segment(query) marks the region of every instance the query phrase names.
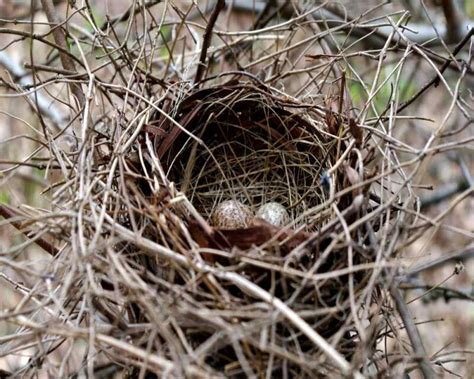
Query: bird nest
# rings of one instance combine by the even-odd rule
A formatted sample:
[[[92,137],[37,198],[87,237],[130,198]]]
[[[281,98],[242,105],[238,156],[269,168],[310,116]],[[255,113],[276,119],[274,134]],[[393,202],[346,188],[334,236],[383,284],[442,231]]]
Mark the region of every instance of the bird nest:
[[[370,189],[362,183],[370,155],[362,143],[361,134],[354,121],[331,112],[306,106],[253,80],[235,80],[225,84],[191,92],[173,104],[173,99],[164,99],[159,106],[173,108],[173,117],[150,110],[149,121],[139,136],[134,157],[128,160],[136,178],[124,189],[134,211],[121,222],[134,246],[126,247],[127,255],[136,257],[144,271],[140,275],[145,282],[157,285],[156,302],[168,304],[162,309],[174,326],[176,339],[185,338],[193,363],[211,372],[239,375],[267,369],[267,362],[272,361],[273,376],[281,374],[284,366],[298,375],[331,372],[333,362],[322,363],[312,359],[322,349],[328,349],[337,359],[350,360],[357,350],[351,305],[356,293],[360,296],[373,273],[369,269],[375,258],[372,251],[364,246],[368,237],[367,225],[363,223],[349,231],[347,225],[362,217],[368,208]],[[283,225],[275,225],[258,218],[240,228],[227,228],[213,225],[211,220],[217,206],[230,198],[250,207],[252,213],[264,203],[277,202],[287,210],[290,220]],[[155,308],[130,302],[137,319],[133,322],[152,322]],[[140,230],[148,242],[132,237],[133,229]],[[328,121],[337,129],[337,136],[327,132]],[[321,336],[333,339],[338,351],[324,341]],[[166,356],[172,357],[171,346],[163,346]]]
[[[57,16],[51,1],[41,1],[48,20],[9,27],[0,53],[2,82],[2,100],[13,101],[0,115],[19,133],[3,140],[14,144],[15,158],[0,161],[2,189],[17,182],[11,201],[0,191],[0,225],[9,225],[0,252],[0,277],[16,295],[13,302],[2,298],[1,321],[17,328],[0,334],[0,376],[44,377],[205,378],[212,377],[289,378],[387,376],[401,377],[420,367],[425,377],[435,377],[431,365],[440,370],[459,358],[441,347],[426,349],[400,291],[408,285],[434,295],[439,286],[412,280],[410,273],[426,270],[402,270],[408,260],[399,253],[416,241],[425,246],[424,232],[444,229],[444,218],[473,191],[466,190],[435,218],[422,212],[416,195],[427,189],[424,173],[434,155],[459,151],[473,141],[465,136],[470,123],[459,127],[460,115],[467,116],[464,81],[470,74],[467,67],[452,60],[471,39],[472,30],[446,58],[409,40],[408,12],[384,12],[379,5],[354,19],[330,2],[222,1],[136,1],[114,18],[105,7],[78,6],[72,1]],[[415,106],[432,101],[428,89],[442,83],[446,113],[430,132],[425,109],[411,113]],[[26,40],[32,42],[16,55],[30,57],[26,72],[4,58]],[[246,5],[253,12],[241,19],[249,26],[236,27],[237,8]],[[219,220],[223,204],[233,204],[234,220]],[[261,211],[272,203],[282,215],[278,221]],[[18,104],[21,95],[37,115],[22,114]],[[450,226],[445,230],[469,237],[473,232]],[[3,358],[16,361],[5,374]],[[39,198],[28,200],[32,184]],[[458,156],[467,183],[472,181]],[[23,17],[9,17],[0,22],[10,23]],[[402,136],[416,129],[416,138]],[[124,4],[114,2],[115,13]]]
[[[202,215],[208,219],[216,205],[227,199],[234,199],[250,206],[253,210],[270,201],[278,202],[286,208],[295,224],[312,228],[305,212],[323,202],[327,195],[327,190],[320,185],[320,180],[329,163],[325,151],[324,142],[315,126],[300,115],[286,110],[284,102],[268,93],[265,88],[260,88],[249,83],[242,83],[200,91],[184,101],[179,107],[178,122],[192,134],[179,133],[165,140],[158,150],[169,173],[169,177],[188,198]]]

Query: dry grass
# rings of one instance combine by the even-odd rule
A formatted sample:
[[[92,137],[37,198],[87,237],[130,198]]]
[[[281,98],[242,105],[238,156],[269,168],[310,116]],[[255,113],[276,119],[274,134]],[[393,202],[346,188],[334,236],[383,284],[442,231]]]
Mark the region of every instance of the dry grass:
[[[29,165],[42,171],[49,182],[42,190],[51,200],[47,207],[30,207],[25,204],[2,205],[3,224],[21,230],[21,239],[2,250],[0,274],[20,297],[0,314],[0,320],[15,326],[13,333],[0,337],[2,357],[28,357],[7,368],[16,375],[65,377],[82,373],[91,377],[145,377],[149,375],[176,377],[237,377],[394,376],[417,371],[430,378],[441,372],[440,355],[428,355],[402,292],[409,284],[423,288],[401,259],[408,246],[441,225],[443,218],[472,194],[472,183],[463,186],[444,212],[431,219],[424,215],[417,185],[426,158],[470,148],[473,138],[452,121],[472,118],[472,109],[465,98],[465,80],[473,80],[469,68],[450,63],[410,40],[401,32],[408,15],[402,12],[367,21],[356,19],[328,25],[318,20],[319,10],[299,9],[288,20],[273,18],[267,25],[257,18],[254,30],[233,32],[222,25],[234,15],[216,7],[204,16],[195,5],[169,2],[132,7],[123,16],[101,24],[92,8],[69,9],[69,47],[61,34],[36,37],[36,44],[48,45],[53,58],[46,69],[36,60],[31,62],[37,93],[54,104],[42,109],[30,98],[38,120],[30,137],[36,145],[16,169]],[[421,142],[403,138],[398,131],[420,121],[415,104],[426,95],[409,82],[411,68],[418,62],[434,70],[449,104],[440,122]],[[237,199],[254,210],[270,200],[286,206],[291,222],[279,228],[262,221],[243,229],[227,230],[214,227],[209,221],[216,206],[226,199]],[[368,26],[377,32],[391,27],[382,46],[365,49],[360,40],[347,39],[348,29]],[[23,259],[31,244],[39,246],[51,256],[40,270]],[[458,45],[461,54],[470,54],[468,38]],[[453,232],[472,239],[472,230],[458,229]],[[48,19],[63,12],[45,8]],[[25,91],[17,86],[1,97]],[[452,78],[449,82],[441,75],[446,69]],[[17,30],[3,32],[21,36]]]

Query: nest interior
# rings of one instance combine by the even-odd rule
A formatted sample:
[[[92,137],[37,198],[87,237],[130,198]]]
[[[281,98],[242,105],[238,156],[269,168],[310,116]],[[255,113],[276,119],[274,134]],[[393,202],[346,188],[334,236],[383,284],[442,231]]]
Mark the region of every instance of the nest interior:
[[[166,173],[165,185],[172,196],[162,197],[160,212],[149,207],[149,218],[166,220],[148,225],[148,235],[160,243],[187,257],[234,272],[285,302],[323,336],[335,338],[342,352],[350,358],[356,351],[351,332],[349,292],[361,292],[368,280],[369,273],[325,275],[335,270],[373,261],[372,251],[360,249],[349,258],[345,237],[335,237],[344,230],[336,217],[343,217],[349,222],[362,215],[362,209],[353,206],[354,197],[351,191],[337,200],[341,213],[337,216],[323,204],[329,195],[329,187],[321,180],[324,172],[336,162],[339,150],[351,139],[350,133],[340,140],[326,136],[317,128],[325,123],[324,118],[313,119],[308,109],[295,107],[291,101],[276,95],[269,89],[245,81],[196,91],[176,105],[175,119],[181,127],[158,117],[151,123],[161,130],[155,139],[155,151]],[[213,369],[231,374],[240,374],[245,371],[241,362],[250,361],[249,365],[254,368],[264,363],[278,346],[293,357],[287,364],[283,358],[274,366],[275,374],[288,364],[301,374],[314,365],[301,365],[299,356],[316,354],[317,348],[310,339],[287,322],[284,317],[272,315],[271,308],[264,307],[237,284],[226,281],[217,283],[199,278],[159,257],[148,265],[170,284],[178,286],[211,314],[216,315],[241,330],[248,344],[245,351],[239,351],[229,335],[222,336],[207,349],[203,361]],[[266,201],[277,201],[287,207],[293,222],[288,226],[278,228],[264,224],[238,230],[217,230],[206,223],[217,204],[226,199],[238,199],[254,209]],[[175,309],[173,315],[193,347],[204,346],[216,337],[219,328],[213,320],[202,318],[199,311],[193,315],[194,322],[190,323],[188,310],[178,318]],[[194,214],[172,204],[174,187],[185,195],[199,216],[197,222]],[[337,171],[330,184],[339,188],[350,184],[343,173]],[[362,229],[351,233],[354,239],[364,240],[367,236]],[[272,341],[260,345],[263,330],[270,332]],[[192,227],[201,223],[197,234]],[[323,274],[320,280],[311,280],[319,274]]]
[[[168,176],[189,199],[200,213],[208,220],[216,205],[227,199],[239,200],[254,210],[266,202],[275,201],[283,205],[296,225],[303,225],[310,229],[316,226],[304,215],[307,210],[323,202],[327,195],[327,189],[322,186],[320,178],[328,165],[326,143],[317,129],[299,114],[288,111],[278,98],[274,98],[263,88],[249,84],[235,84],[201,91],[184,100],[178,109],[177,119],[192,135],[181,133],[166,152],[160,151],[168,171]]]

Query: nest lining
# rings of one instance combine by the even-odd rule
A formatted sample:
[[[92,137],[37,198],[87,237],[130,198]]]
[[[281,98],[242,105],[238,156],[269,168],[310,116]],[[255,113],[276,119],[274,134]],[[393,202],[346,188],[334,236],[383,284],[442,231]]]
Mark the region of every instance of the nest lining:
[[[327,156],[320,133],[300,116],[289,112],[274,102],[272,98],[259,93],[237,89],[229,93],[225,99],[215,100],[219,94],[219,88],[191,104],[200,108],[191,120],[186,120],[192,132],[202,143],[190,138],[182,138],[173,143],[179,145],[179,150],[171,148],[167,157],[169,170],[169,177],[190,200],[196,208],[206,219],[210,218],[215,207],[224,200],[232,199],[240,201],[249,206],[254,211],[263,204],[274,201],[284,205],[295,225],[311,225],[310,220],[303,216],[308,209],[322,203],[327,196],[326,190],[320,183],[321,174],[328,167]],[[189,114],[188,109],[176,113]],[[241,97],[237,102],[234,97]]]
[[[347,241],[333,237],[343,231],[336,214],[323,206],[329,195],[321,181],[321,177],[338,159],[334,141],[321,133],[307,120],[305,111],[292,109],[268,89],[254,87],[248,84],[234,83],[197,91],[176,104],[175,118],[195,139],[159,118],[154,121],[163,131],[155,141],[155,148],[169,180],[164,186],[172,189],[174,181],[178,190],[184,193],[202,219],[209,220],[215,207],[224,200],[235,199],[247,204],[254,210],[264,203],[275,200],[286,207],[296,227],[273,228],[266,225],[228,231],[214,229],[211,235],[201,228],[195,233],[194,226],[196,222],[193,214],[169,205],[169,198],[163,196],[161,212],[150,216],[160,220],[156,225],[151,222],[148,237],[186,256],[198,256],[209,264],[234,272],[285,302],[323,337],[334,338],[340,352],[350,359],[355,350],[351,329],[349,293],[349,280],[353,285],[353,291],[360,293],[369,280],[370,273],[363,271],[349,275],[336,275],[314,282],[299,274],[315,275],[346,268],[348,264]],[[295,374],[304,376],[309,372],[332,370],[329,366],[311,367],[297,363],[302,356],[308,357],[317,354],[314,344],[303,334],[287,324],[283,318],[274,318],[272,310],[260,308],[253,298],[232,283],[211,283],[188,270],[171,266],[164,260],[157,259],[150,265],[168,285],[176,286],[189,295],[209,314],[243,328],[247,350],[239,352],[224,331],[222,339],[204,356],[204,364],[227,375],[242,375],[241,362],[248,361],[255,369],[260,363],[267,362],[275,348],[291,358],[287,364],[295,369]],[[191,306],[186,299],[177,299],[177,303],[183,306],[183,312],[174,309],[172,314],[192,345],[198,349],[215,338],[218,327],[211,320],[196,315],[184,310]],[[358,246],[350,264],[355,265],[373,262],[373,254]],[[337,202],[348,223],[358,214],[347,212],[354,197],[351,192]],[[264,328],[272,329],[272,348],[268,351],[257,342]],[[332,184],[338,189],[344,185],[344,177],[337,170]],[[353,233],[353,238],[360,242],[367,239],[366,232],[363,227]],[[274,362],[275,375],[281,370],[286,358],[280,357]],[[344,136],[339,146],[342,150],[350,136]],[[295,248],[304,244],[304,248],[295,256]],[[323,212],[311,212],[320,207]]]

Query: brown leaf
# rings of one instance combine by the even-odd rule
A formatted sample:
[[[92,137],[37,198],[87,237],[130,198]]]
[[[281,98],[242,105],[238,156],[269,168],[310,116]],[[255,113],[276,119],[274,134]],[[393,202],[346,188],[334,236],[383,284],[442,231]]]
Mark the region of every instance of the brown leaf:
[[[282,243],[279,248],[283,254],[286,254],[311,237],[311,234],[303,231],[295,232],[291,229],[287,229],[274,226],[261,219],[255,219],[254,223],[251,227],[235,229],[222,229],[212,228],[211,234],[205,232],[198,222],[191,220],[188,227],[192,237],[202,248],[229,249],[236,247],[243,250],[249,249],[253,246],[259,246],[264,244],[276,237],[276,243]],[[215,257],[211,254],[202,254],[203,259],[209,262],[215,262]]]
[[[349,128],[350,132],[354,138],[358,147],[362,145],[363,139],[363,134],[362,130],[359,125],[357,125],[356,121],[352,118],[350,118],[349,121]]]
[[[353,168],[346,162],[345,161],[343,165],[345,173],[348,180],[351,185],[355,186],[362,182],[362,179],[357,171]],[[362,188],[358,187],[353,190],[353,195],[354,197],[360,194],[361,189]]]
[[[199,247],[204,248],[208,248],[211,244],[212,236],[205,232],[198,222],[194,220],[190,220],[188,227],[189,231],[194,241],[198,243]],[[203,253],[201,256],[206,261],[211,263],[215,263],[215,256],[212,254]]]
[[[223,229],[216,230],[214,234],[214,241],[217,245],[222,246],[226,245],[228,248],[237,247],[241,249],[247,249],[253,246],[259,246],[264,244],[276,237],[275,242],[281,245],[279,247],[283,254],[287,254],[301,243],[310,238],[311,234],[301,231],[296,233],[291,229],[281,228],[270,224],[264,220],[256,218],[253,225],[247,228],[229,230]]]
[[[274,230],[272,230],[272,226],[268,224],[262,224],[258,225],[254,225],[248,228],[234,229],[219,229],[214,232],[215,240],[220,246],[237,247],[241,249],[248,249],[254,245],[258,246],[266,242],[272,238]]]
[[[325,115],[328,132],[333,135],[338,135],[339,127],[340,127],[340,123],[336,115],[333,111],[329,110],[327,110]]]

